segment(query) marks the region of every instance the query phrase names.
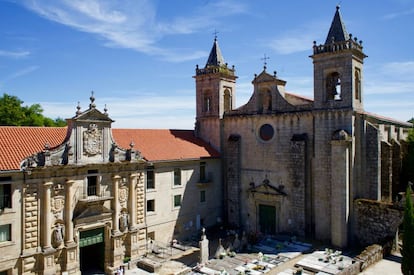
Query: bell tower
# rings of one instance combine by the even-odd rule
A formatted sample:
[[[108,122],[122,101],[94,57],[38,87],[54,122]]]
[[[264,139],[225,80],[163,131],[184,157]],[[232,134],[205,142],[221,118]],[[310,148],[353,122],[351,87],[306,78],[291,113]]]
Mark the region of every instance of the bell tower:
[[[314,42],[312,59],[314,66],[314,105],[316,109],[335,108],[350,108],[361,111],[363,110],[363,92],[362,88],[363,74],[363,61],[366,56],[363,52],[362,41],[358,41],[358,39],[347,32],[340,13],[340,7],[337,5],[335,14],[326,39],[325,44],[318,45]]]
[[[223,117],[224,113],[233,109],[235,104],[235,87],[236,79],[234,65],[231,69],[225,62],[218,44],[216,36],[206,64],[204,68],[200,68],[196,65],[196,75],[194,76],[196,83],[196,125],[195,127],[196,135],[212,145],[220,151],[220,140],[221,129],[220,122]]]

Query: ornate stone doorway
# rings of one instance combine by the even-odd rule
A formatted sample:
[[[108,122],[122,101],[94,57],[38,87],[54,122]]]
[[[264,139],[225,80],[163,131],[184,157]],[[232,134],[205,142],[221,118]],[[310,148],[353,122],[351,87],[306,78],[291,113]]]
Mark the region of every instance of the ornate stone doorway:
[[[94,229],[80,232],[80,239],[79,243],[80,253],[80,269],[82,274],[104,274],[105,266],[104,268],[105,258],[105,248],[104,227]]]

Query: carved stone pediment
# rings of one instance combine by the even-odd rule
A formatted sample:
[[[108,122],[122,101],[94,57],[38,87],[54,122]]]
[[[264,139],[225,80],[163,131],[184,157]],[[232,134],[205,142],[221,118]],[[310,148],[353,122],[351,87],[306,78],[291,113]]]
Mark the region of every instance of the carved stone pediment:
[[[74,218],[75,223],[78,224],[96,221],[105,219],[112,216],[112,211],[104,206],[101,202],[94,202],[92,203],[88,203],[86,207],[77,215]]]
[[[275,187],[277,186],[272,185],[268,179],[266,179],[259,185],[254,185],[254,183],[251,183],[251,187],[248,190],[249,192],[254,194],[255,193],[270,195],[278,196],[282,195],[283,196],[287,196],[287,193],[282,189],[284,189],[283,186]]]
[[[94,108],[90,109],[89,109],[84,112],[81,113],[73,118],[74,121],[80,122],[84,121],[89,122],[106,122],[110,123],[115,122],[107,116],[107,115]]]

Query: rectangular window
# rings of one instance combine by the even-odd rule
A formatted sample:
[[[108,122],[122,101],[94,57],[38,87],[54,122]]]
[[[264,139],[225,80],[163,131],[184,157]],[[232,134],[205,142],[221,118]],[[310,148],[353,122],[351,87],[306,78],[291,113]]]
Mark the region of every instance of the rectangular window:
[[[175,195],[174,198],[174,207],[180,207],[181,205],[181,195]]]
[[[155,189],[155,176],[154,172],[153,167],[148,167],[148,169],[146,173],[146,188],[149,189]]]
[[[151,200],[147,200],[147,212],[155,212],[155,200],[153,199]]]
[[[11,224],[7,224],[3,225],[0,225],[0,243],[3,242],[11,241]]]
[[[204,162],[200,162],[200,168],[199,166],[200,172],[200,182],[206,182],[206,163]]]
[[[11,208],[11,184],[0,184],[0,209],[9,208]]]
[[[97,194],[97,185],[98,179],[97,181],[97,176],[88,176],[87,179],[87,195],[90,196],[96,196]]]
[[[206,191],[205,190],[201,190],[200,193],[200,202],[202,203],[206,201]]]
[[[176,168],[175,170],[174,168],[174,185],[177,186],[181,185],[181,170],[180,168]]]

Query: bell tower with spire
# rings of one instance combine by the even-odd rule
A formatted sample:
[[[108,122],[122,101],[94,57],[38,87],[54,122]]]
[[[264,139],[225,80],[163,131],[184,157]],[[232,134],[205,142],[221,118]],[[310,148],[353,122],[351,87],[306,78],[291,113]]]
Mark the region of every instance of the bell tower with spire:
[[[363,61],[366,56],[363,52],[362,41],[358,41],[358,39],[347,32],[340,13],[340,8],[338,5],[326,39],[325,44],[318,45],[314,42],[312,59],[314,66],[314,103],[316,109],[333,108],[351,108],[359,111],[363,111],[363,95],[362,91],[363,69]]]
[[[229,68],[222,55],[216,36],[206,64],[204,68],[200,68],[196,65],[196,74],[194,77],[196,81],[196,125],[195,127],[196,135],[208,142],[220,151],[221,120],[225,112],[233,109],[235,104],[235,87],[236,79],[234,66]]]

